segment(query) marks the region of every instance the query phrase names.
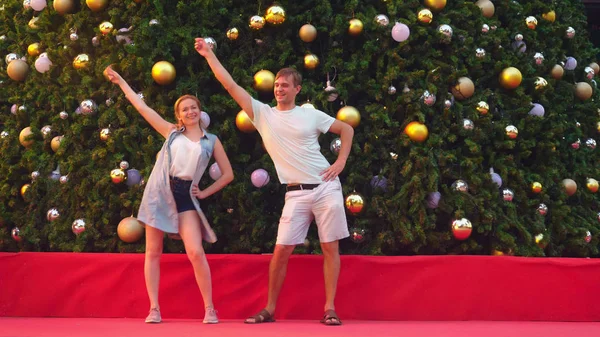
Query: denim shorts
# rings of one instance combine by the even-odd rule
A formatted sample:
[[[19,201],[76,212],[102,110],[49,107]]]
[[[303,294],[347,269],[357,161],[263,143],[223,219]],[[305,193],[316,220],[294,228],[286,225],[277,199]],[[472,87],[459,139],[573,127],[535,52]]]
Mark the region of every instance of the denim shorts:
[[[192,198],[190,194],[190,187],[193,181],[189,180],[185,180],[175,177],[170,177],[170,184],[171,190],[173,194],[177,209],[178,213],[180,213],[191,210],[196,210],[193,203]]]

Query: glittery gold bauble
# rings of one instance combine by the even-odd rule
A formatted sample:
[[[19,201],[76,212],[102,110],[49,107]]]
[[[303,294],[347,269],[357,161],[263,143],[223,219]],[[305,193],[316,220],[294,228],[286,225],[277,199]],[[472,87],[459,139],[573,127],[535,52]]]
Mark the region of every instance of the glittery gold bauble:
[[[21,196],[24,197],[25,197],[25,195],[31,186],[29,183],[27,183],[23,185],[22,186],[20,190]]]
[[[556,18],[556,14],[554,10],[552,10],[550,11],[541,15],[543,19],[552,23],[554,22]]]
[[[526,24],[529,29],[535,30],[537,26],[538,22],[536,18],[533,16],[528,16],[525,20]]]
[[[513,67],[509,67],[504,69],[501,73],[499,77],[500,84],[506,89],[514,89],[518,87],[521,83],[522,79],[522,74],[517,68]]]
[[[587,178],[586,185],[586,186],[590,192],[595,193],[598,191],[599,187],[599,182],[595,179],[591,178]]]
[[[259,70],[254,76],[254,86],[257,91],[264,92],[272,92],[274,87],[275,75],[271,71],[267,70]]]
[[[425,0],[424,2],[425,6],[429,7],[431,10],[435,11],[439,11],[443,9],[446,5],[446,0]]]
[[[90,63],[90,59],[88,55],[86,54],[80,54],[74,59],[73,63],[73,67],[76,69],[84,69],[89,67]]]
[[[110,137],[110,135],[111,133],[109,128],[103,128],[100,132],[100,140],[105,141],[107,141]]]
[[[105,21],[99,25],[99,29],[102,34],[107,35],[105,34],[110,34],[113,30],[113,26],[111,22]]]
[[[599,133],[600,133],[600,122],[597,122],[596,128]]]
[[[226,34],[228,39],[232,40],[236,40],[239,36],[239,32],[237,28],[233,27],[228,30]]]
[[[319,60],[317,56],[313,54],[309,54],[304,57],[304,65],[306,69],[315,69],[319,64]]]
[[[302,41],[307,42],[311,42],[315,40],[317,36],[317,30],[313,25],[309,24],[305,24],[300,28],[299,32],[299,36]]]
[[[237,114],[236,119],[236,125],[239,130],[246,133],[250,133],[256,131],[256,129],[246,112],[242,110]]]
[[[273,24],[280,24],[284,22],[286,18],[285,10],[281,7],[276,5],[272,5],[274,6],[269,7],[266,12],[265,19],[268,23]]]
[[[36,42],[29,45],[27,50],[29,55],[32,56],[37,56],[41,54],[39,43]]]
[[[54,9],[61,15],[72,13],[75,9],[75,1],[73,0],[54,0],[53,5]]]
[[[576,193],[577,189],[577,185],[575,181],[571,179],[564,179],[562,182],[564,189],[568,196],[571,196]]]
[[[433,13],[428,9],[421,9],[418,13],[418,21],[420,21],[422,23],[428,24],[432,22],[433,18]]]
[[[28,26],[32,29],[38,29],[37,22],[39,19],[38,17],[34,17],[28,22]]]
[[[531,186],[532,192],[536,193],[540,193],[542,190],[542,184],[538,182],[533,182]]]
[[[119,184],[125,181],[126,179],[126,175],[124,171],[122,169],[118,168],[117,169],[113,169],[110,174],[112,182],[116,184]]]
[[[535,81],[534,82],[535,89],[538,90],[544,89],[548,84],[548,82],[542,77],[537,77]]]
[[[261,16],[255,15],[250,18],[249,24],[250,28],[257,30],[261,29],[264,27],[265,23],[265,19]]]
[[[456,85],[451,88],[451,91],[454,97],[459,100],[463,100],[469,98],[473,95],[475,88],[473,83],[470,78],[466,77],[462,77],[458,79],[458,80]]]
[[[18,59],[10,62],[7,67],[7,73],[10,78],[16,81],[24,81],[26,78],[29,72],[29,68],[28,64],[24,61],[20,59]]]
[[[535,236],[535,242],[540,248],[545,249],[547,244],[547,242],[548,241],[544,240],[544,234],[540,233]]]
[[[108,0],[86,0],[86,3],[89,8],[94,12],[97,12],[103,10],[108,4]]]
[[[361,117],[360,113],[357,109],[352,106],[345,106],[338,110],[336,117],[336,119],[346,123],[355,128],[360,124]]]
[[[57,152],[60,147],[63,137],[64,136],[56,136],[52,139],[51,144],[51,149],[55,152]]]
[[[144,227],[140,223],[135,217],[128,217],[123,219],[122,219],[118,225],[117,230],[117,234],[121,240],[127,243],[132,243],[140,240],[144,233]]]
[[[480,101],[477,105],[476,109],[480,114],[485,115],[489,112],[489,105],[488,103],[484,101]]]
[[[461,219],[456,219],[452,221],[451,226],[452,233],[456,240],[465,240],[471,235],[472,231],[472,224],[467,218],[463,218]]]
[[[176,76],[176,71],[173,65],[166,61],[159,61],[154,64],[152,68],[152,76],[156,83],[162,85],[166,85],[170,84],[175,80]]]
[[[404,132],[412,141],[420,142],[424,142],[427,139],[428,135],[428,128],[423,124],[419,122],[415,121],[414,121],[412,122],[411,122],[405,127]]]
[[[505,129],[505,132],[507,136],[511,139],[516,139],[518,136],[518,129],[516,126],[512,125],[508,125]]]
[[[363,28],[363,24],[361,20],[354,18],[349,21],[349,26],[348,31],[350,35],[356,36],[358,35],[362,32]]]
[[[600,71],[600,67],[597,62],[593,62],[589,64],[589,68],[590,66],[594,71],[595,74],[598,74]]]
[[[484,17],[489,18],[493,17],[495,11],[495,7],[493,3],[489,0],[479,0],[475,3],[482,11],[482,13]]]
[[[581,100],[585,100],[590,99],[593,93],[592,87],[586,82],[578,82],[575,86],[575,95]]]
[[[30,127],[24,127],[26,128],[22,129],[19,135],[19,140],[22,146],[27,147],[31,146],[32,145],[34,141],[31,136],[32,136],[32,132]]]
[[[360,213],[364,210],[365,205],[365,201],[363,196],[358,193],[354,192],[350,194],[345,198],[345,205],[348,210],[349,211],[354,215],[356,215]]]

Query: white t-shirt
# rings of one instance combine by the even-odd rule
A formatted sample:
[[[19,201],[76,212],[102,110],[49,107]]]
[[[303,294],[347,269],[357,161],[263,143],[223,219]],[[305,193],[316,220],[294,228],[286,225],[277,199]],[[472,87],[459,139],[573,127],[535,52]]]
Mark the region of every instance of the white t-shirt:
[[[327,132],[336,119],[319,110],[296,106],[292,110],[281,111],[252,98],[252,105],[254,117],[253,123],[260,134],[263,140],[266,149],[274,163],[281,184],[299,183],[308,184],[317,184],[322,183],[321,172],[331,165],[323,155],[318,140],[319,135]]]
[[[171,160],[170,174],[171,176],[186,180],[192,180],[196,170],[199,158],[201,154],[201,146],[200,142],[194,142],[182,134],[176,136],[170,144]]]

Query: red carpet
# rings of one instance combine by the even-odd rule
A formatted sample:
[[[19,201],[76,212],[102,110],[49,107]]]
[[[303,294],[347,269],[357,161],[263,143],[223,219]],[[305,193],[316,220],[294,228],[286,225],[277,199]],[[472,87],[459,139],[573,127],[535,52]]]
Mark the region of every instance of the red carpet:
[[[429,256],[399,257],[343,256],[337,301],[338,312],[342,320],[442,321],[463,320],[504,321],[600,321],[600,261],[595,259],[531,258],[484,256]],[[143,279],[143,254],[15,253],[0,253],[0,316],[23,317],[117,317],[143,318],[147,314],[148,302]],[[215,304],[221,319],[241,319],[260,310],[266,301],[267,272],[270,255],[209,255],[213,276]],[[291,258],[287,279],[276,314],[277,319],[317,320],[321,317],[324,298],[321,256],[296,255]],[[164,319],[200,319],[203,315],[202,302],[193,277],[192,269],[184,254],[167,254],[162,259],[161,304]]]
[[[172,320],[156,325],[148,325],[137,319],[125,319],[87,318],[83,319],[49,318],[0,318],[0,336],[21,337],[62,337],[67,336],[90,337],[129,337],[133,336],[156,337],[172,336],[183,337],[240,337],[244,336],[277,337],[323,336],[334,337],[464,337],[505,337],[509,336],[546,337],[600,337],[600,323],[530,322],[415,322],[347,321],[344,325],[337,327],[327,327],[317,323],[308,321],[289,321],[250,326],[237,321],[225,321],[216,325],[204,325],[198,320]]]

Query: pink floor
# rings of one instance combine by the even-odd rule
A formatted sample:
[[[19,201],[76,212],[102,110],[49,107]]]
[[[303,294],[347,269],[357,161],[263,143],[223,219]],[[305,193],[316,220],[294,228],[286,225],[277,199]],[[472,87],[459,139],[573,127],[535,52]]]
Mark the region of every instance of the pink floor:
[[[150,325],[139,319],[79,318],[34,318],[0,317],[0,337],[62,337],[66,336],[99,337],[141,336],[146,337],[162,336],[193,337],[222,337],[245,336],[276,337],[317,336],[342,337],[354,336],[367,337],[371,336],[380,337],[392,336],[411,337],[525,337],[551,337],[555,336],[592,337],[600,336],[600,322],[509,322],[459,321],[448,322],[404,321],[345,321],[343,326],[335,327],[324,326],[315,321],[282,320],[275,323],[256,325],[247,325],[238,320],[224,320],[218,325],[203,325],[200,320],[167,320],[160,324]]]

